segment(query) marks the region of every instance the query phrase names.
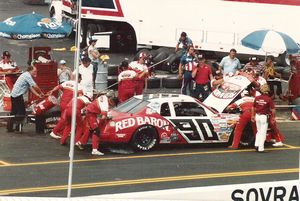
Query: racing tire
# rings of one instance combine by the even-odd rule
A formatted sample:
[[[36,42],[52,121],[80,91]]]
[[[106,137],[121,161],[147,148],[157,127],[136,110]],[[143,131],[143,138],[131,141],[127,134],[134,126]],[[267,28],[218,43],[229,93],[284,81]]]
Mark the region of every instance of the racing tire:
[[[161,47],[157,49],[157,51],[158,53],[163,52],[167,53],[168,55],[174,52],[174,49],[169,48],[165,47]]]
[[[149,53],[152,57],[152,58],[156,57],[159,52],[157,51],[159,50],[156,50],[152,49],[152,51],[151,49]]]
[[[143,125],[137,129],[133,135],[133,136],[130,143],[133,149],[137,151],[147,151],[152,149],[158,142],[158,134],[156,130],[153,126],[149,125]]]
[[[150,54],[150,50],[148,49],[141,49],[141,50],[137,52],[138,53],[134,56],[133,60],[136,61],[139,59],[140,52],[141,53],[143,52],[146,53],[146,55],[149,55]]]
[[[46,112],[45,114],[41,115],[35,117],[35,125],[36,133],[42,134],[45,133],[50,133],[60,119],[61,115],[59,107],[55,107]]]
[[[153,58],[153,62],[156,63],[160,62],[168,57],[170,55],[166,52],[158,52],[158,54]]]
[[[118,77],[116,76],[108,76],[107,83],[107,87],[110,87],[107,89],[111,90],[109,89],[117,90],[118,88],[118,83],[117,85],[118,81]]]
[[[113,65],[109,65],[108,68],[108,76],[117,76],[118,74],[118,67],[120,66]]]
[[[171,54],[170,54],[168,58],[168,59],[165,64],[168,66],[168,71],[173,74],[177,74],[178,73],[178,69],[180,61],[180,56],[179,56],[175,53]]]
[[[161,79],[160,78],[152,77],[148,79],[147,80],[147,88],[150,89],[156,88],[160,88],[161,83]]]
[[[182,81],[180,80],[176,77],[169,77],[167,78],[163,78],[162,81],[162,86],[165,88],[181,88],[182,84]]]

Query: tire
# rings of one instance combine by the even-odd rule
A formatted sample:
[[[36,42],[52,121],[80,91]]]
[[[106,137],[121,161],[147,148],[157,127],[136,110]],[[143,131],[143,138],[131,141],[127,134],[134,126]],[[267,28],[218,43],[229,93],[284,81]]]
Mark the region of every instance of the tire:
[[[117,76],[118,74],[118,67],[120,67],[115,65],[112,65],[108,66],[108,76]]]
[[[168,53],[166,54],[170,54],[174,52],[174,49],[163,47],[161,47],[157,49],[157,51],[158,53],[163,52]]]
[[[168,71],[173,74],[177,74],[178,73],[178,69],[180,61],[180,57],[175,53],[174,53],[170,55],[169,55],[168,59],[165,64],[166,65],[168,66]]]
[[[139,151],[147,151],[152,149],[158,142],[158,135],[156,130],[153,126],[147,125],[143,125],[136,130],[131,140],[131,143],[130,143],[133,149]]]
[[[111,87],[107,89],[110,89],[117,90],[118,88],[118,84],[115,83],[118,83],[117,76],[108,76],[107,83],[107,87],[111,86]]]
[[[165,88],[181,88],[182,84],[182,81],[180,80],[176,77],[170,77],[166,78],[163,78],[162,82],[162,86]]]
[[[169,55],[167,52],[158,52],[158,54],[153,58],[153,62],[156,63],[157,63],[167,58]]]
[[[153,49],[152,50],[151,49],[149,53],[152,57],[152,58],[156,57],[158,53],[158,51]]]
[[[35,117],[35,123],[36,133],[42,133],[40,134],[46,133],[50,133],[60,119],[61,114],[59,108],[60,107],[54,107],[45,113],[45,114],[38,116]]]
[[[145,53],[148,55],[150,54],[150,50],[146,49],[142,49],[139,51],[138,52],[134,57],[133,60],[136,61],[140,58],[139,57],[140,53],[144,52]]]
[[[160,88],[161,80],[160,78],[152,77],[148,79],[147,82],[147,88],[150,89],[156,88]]]

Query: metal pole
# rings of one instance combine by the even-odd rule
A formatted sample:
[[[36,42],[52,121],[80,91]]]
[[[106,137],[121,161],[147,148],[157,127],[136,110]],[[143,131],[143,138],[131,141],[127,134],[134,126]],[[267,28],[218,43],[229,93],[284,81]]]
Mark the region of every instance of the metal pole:
[[[73,171],[73,167],[74,149],[75,131],[76,127],[75,122],[76,124],[76,115],[77,101],[78,81],[79,66],[80,46],[80,42],[79,38],[81,31],[81,10],[82,0],[78,0],[77,3],[78,10],[77,15],[78,20],[77,21],[76,38],[76,42],[75,61],[74,65],[75,73],[75,82],[76,82],[75,86],[75,90],[73,96],[73,100],[76,100],[73,102],[72,113],[71,133],[70,146],[70,150],[69,155],[70,159],[69,166],[68,188],[67,194],[67,198],[71,198],[72,179]]]

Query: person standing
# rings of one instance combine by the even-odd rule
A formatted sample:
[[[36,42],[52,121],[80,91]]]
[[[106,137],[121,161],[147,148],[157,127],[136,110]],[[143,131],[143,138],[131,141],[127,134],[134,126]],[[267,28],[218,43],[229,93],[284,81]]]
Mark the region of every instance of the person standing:
[[[97,74],[99,61],[100,54],[96,47],[95,47],[97,40],[91,39],[89,43],[90,43],[89,47],[88,48],[88,57],[90,58],[92,66],[93,66],[93,86],[95,86],[95,82]]]
[[[258,58],[254,56],[253,56],[249,58],[249,62],[245,64],[244,69],[251,69],[261,76],[263,73],[264,69],[264,65],[261,64],[261,62],[258,62]]]
[[[134,96],[136,84],[136,82],[135,80],[137,76],[137,73],[134,71],[129,69],[124,68],[122,72],[118,75],[118,98],[120,103],[124,102]]]
[[[10,91],[13,89],[13,86],[17,79],[17,74],[18,72],[19,74],[20,70],[17,66],[16,62],[11,59],[11,55],[8,51],[4,51],[2,57],[2,58],[0,61],[0,75],[5,75],[5,80],[8,87]]]
[[[201,55],[198,55],[198,63],[195,69],[193,70],[192,75],[192,76],[196,83],[196,87],[193,96],[198,99],[200,98],[202,102],[203,101],[207,98],[211,91],[210,81],[213,80],[213,76],[212,73],[211,68],[206,62],[205,56],[203,54],[199,54]],[[200,97],[201,94],[201,99]]]
[[[20,123],[16,125],[16,127],[20,132],[22,129],[23,121],[25,117],[26,113],[26,109],[23,97],[24,94],[29,90],[35,95],[40,98],[44,96],[43,92],[41,90],[33,79],[33,78],[37,76],[37,68],[33,66],[29,66],[26,72],[22,73],[18,78],[16,82],[13,87],[11,94],[12,109],[11,114],[12,115],[20,116],[21,117],[16,117],[9,120],[7,124],[7,131],[12,133],[14,124],[17,120]]]
[[[93,97],[93,67],[91,64],[91,59],[88,57],[83,57],[81,60],[81,65],[79,65],[79,74],[81,74],[81,79],[80,83],[83,89],[83,94],[91,98]],[[73,71],[73,76],[75,75],[75,71]]]
[[[145,63],[145,60],[147,56],[144,52],[141,52],[139,56],[139,60],[137,61],[132,61],[129,65],[129,69],[130,69],[134,70],[137,74],[136,78],[135,79],[135,94],[137,95],[141,95],[147,83],[147,79],[149,74],[148,68]]]
[[[68,103],[72,100],[74,94],[76,82],[73,80],[68,80],[70,81],[66,81],[61,84],[57,86],[48,93],[51,94],[52,94],[59,90],[63,93],[62,94],[60,98],[60,107],[61,117],[60,119],[50,134],[51,137],[55,139],[60,139],[61,137],[62,132],[65,125],[64,116],[64,112],[67,107]],[[78,96],[82,96],[83,94],[83,89],[81,85],[79,84],[81,80],[81,76],[79,73],[78,80]]]
[[[178,78],[182,81],[181,94],[188,95],[192,95],[192,83],[193,79],[192,76],[192,72],[195,67],[194,58],[195,60],[195,55],[194,48],[193,46],[189,46],[187,50],[187,53],[182,56],[180,61],[179,68],[179,73]]]
[[[175,48],[175,52],[178,52],[179,50],[180,45],[182,45],[183,52],[182,52],[183,54],[187,52],[188,48],[188,47],[193,46],[193,43],[191,39],[187,36],[186,32],[182,32],[178,41]]]
[[[223,57],[219,65],[219,70],[221,70],[223,71],[223,75],[226,76],[232,74],[234,75],[240,68],[241,70],[241,65],[239,60],[236,56],[237,52],[235,49],[231,49],[228,56]]]
[[[71,69],[66,66],[66,61],[64,60],[60,60],[59,65],[60,65],[57,71],[58,79],[59,80],[59,84],[61,84],[66,81],[69,81],[71,78]]]
[[[275,109],[274,104],[272,100],[269,96],[268,94],[270,89],[268,85],[266,84],[261,86],[260,91],[262,94],[256,97],[255,96],[254,103],[252,109],[252,113],[251,120],[252,122],[256,122],[257,132],[255,142],[255,146],[257,150],[260,154],[264,152],[264,145],[266,138],[267,131],[268,125],[268,116],[271,115],[275,116]]]

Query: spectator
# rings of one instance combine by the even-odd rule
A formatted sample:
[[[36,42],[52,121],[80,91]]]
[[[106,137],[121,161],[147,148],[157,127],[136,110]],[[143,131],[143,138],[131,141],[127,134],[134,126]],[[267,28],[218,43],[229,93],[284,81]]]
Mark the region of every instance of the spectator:
[[[193,46],[193,43],[191,39],[187,36],[186,32],[182,32],[180,37],[176,46],[175,51],[176,53],[179,49],[180,45],[182,45],[183,53],[183,54],[188,51],[188,47]]]
[[[219,66],[219,70],[221,70],[223,71],[223,75],[226,76],[232,74],[234,75],[240,68],[241,70],[241,65],[239,60],[236,56],[237,51],[235,49],[231,49],[229,55],[224,57],[223,58],[220,63]]]
[[[206,62],[205,56],[203,54],[199,54],[201,55],[198,55],[198,63],[195,69],[193,70],[192,75],[192,76],[196,83],[196,87],[194,93],[194,97],[198,99],[200,98],[202,102],[203,101],[207,98],[211,91],[210,82],[213,78],[211,68]],[[201,99],[200,97],[201,95]]]
[[[90,44],[88,48],[88,57],[90,58],[92,66],[93,66],[93,76],[92,79],[94,88],[95,86],[95,82],[97,74],[99,61],[100,54],[96,47],[95,47],[97,40],[91,39],[89,42]]]
[[[254,56],[253,56],[249,58],[249,62],[245,64],[244,69],[248,69],[250,68],[256,72],[257,74],[262,75],[264,70],[264,65],[260,62],[258,62],[258,58]]]
[[[79,67],[79,74],[81,74],[81,79],[82,77],[80,84],[82,85],[83,89],[83,93],[90,98],[94,97],[93,96],[93,66],[91,65],[91,61],[89,57],[83,57],[81,60],[81,64]],[[73,71],[73,76],[75,75],[75,71]]]
[[[185,95],[192,95],[192,80],[193,82],[192,76],[192,72],[194,68],[195,64],[194,63],[195,55],[194,48],[193,46],[189,46],[187,50],[188,50],[181,58],[179,66],[179,75],[178,77],[181,81],[182,79],[182,84],[181,93]]]
[[[272,56],[268,56],[266,59],[266,61],[264,67],[264,77],[267,81],[268,84],[270,88],[270,93],[269,95],[273,98],[271,99],[275,99],[274,86],[276,86],[276,94],[280,97],[278,98],[283,99],[282,93],[282,89],[281,82],[282,81],[274,79],[276,78],[276,77],[281,79],[281,74],[277,73],[275,70],[273,60],[274,62],[274,57]]]
[[[69,81],[71,78],[71,69],[66,66],[66,61],[64,60],[60,60],[59,65],[60,65],[57,71],[58,76],[59,84],[61,84],[66,81]]]
[[[137,95],[141,95],[147,83],[147,78],[149,74],[148,68],[145,63],[145,58],[146,60],[147,56],[144,52],[141,52],[139,56],[139,60],[137,61],[132,61],[129,65],[129,69],[134,70],[137,74],[136,78],[135,79],[135,94]]]
[[[255,98],[252,110],[252,114],[251,119],[252,122],[256,122],[257,132],[255,142],[255,146],[257,150],[260,154],[264,152],[264,144],[266,139],[266,135],[268,126],[268,115],[271,115],[275,117],[275,109],[274,104],[272,100],[268,95],[269,91],[269,87],[266,84],[261,86],[260,90],[262,94],[256,97]],[[275,118],[272,119],[275,121]]]
[[[14,123],[17,121],[19,122],[16,126],[16,131],[17,129],[20,131],[22,130],[23,122],[22,122],[24,119],[26,114],[26,110],[24,101],[23,96],[28,90],[28,89],[35,95],[41,99],[44,95],[33,79],[33,77],[37,77],[37,68],[32,66],[29,66],[26,72],[22,73],[18,78],[12,90],[11,94],[12,108],[11,115],[20,115],[19,119],[18,117],[9,120],[7,124],[7,128],[8,132],[12,132]]]

